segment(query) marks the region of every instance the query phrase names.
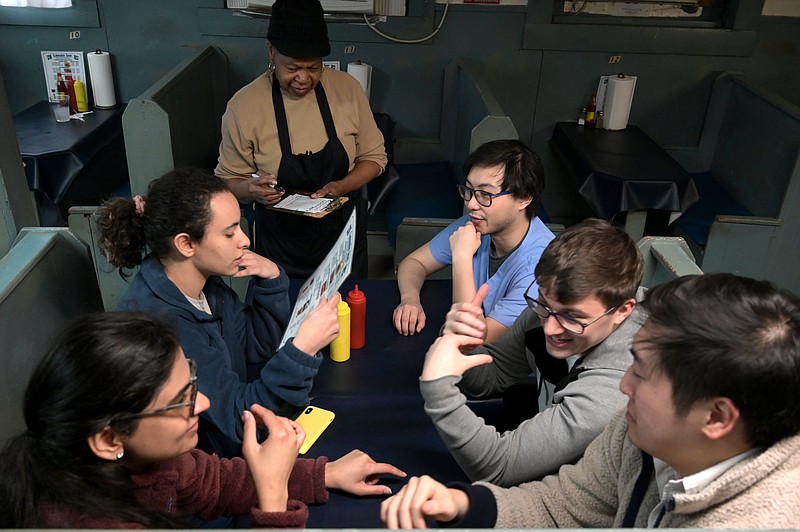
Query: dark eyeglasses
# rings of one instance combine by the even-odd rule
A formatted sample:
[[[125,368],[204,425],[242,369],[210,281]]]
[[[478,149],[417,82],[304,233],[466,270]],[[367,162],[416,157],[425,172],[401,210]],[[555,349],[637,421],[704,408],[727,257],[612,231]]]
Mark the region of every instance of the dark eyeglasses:
[[[531,288],[536,282],[535,278],[524,294],[524,298],[529,306],[539,317],[543,322],[552,315],[564,329],[575,334],[582,334],[587,327],[596,322],[617,309],[620,305],[616,305],[606,310],[603,314],[587,323],[582,322],[575,318],[566,314],[555,312],[539,301],[528,295]]]
[[[190,377],[189,381],[179,392],[174,398],[178,400],[186,396],[188,391],[190,400],[172,404],[134,414],[126,414],[115,418],[115,421],[121,421],[162,414],[165,412],[181,408],[190,407],[190,412],[194,414],[198,389],[197,367],[196,362],[192,359],[186,359],[189,365],[190,373]]]
[[[511,191],[505,191],[498,193],[491,193],[486,191],[470,188],[465,185],[461,184],[457,186],[460,197],[466,202],[470,201],[474,195],[478,204],[485,207],[491,207],[493,198],[511,194]]]

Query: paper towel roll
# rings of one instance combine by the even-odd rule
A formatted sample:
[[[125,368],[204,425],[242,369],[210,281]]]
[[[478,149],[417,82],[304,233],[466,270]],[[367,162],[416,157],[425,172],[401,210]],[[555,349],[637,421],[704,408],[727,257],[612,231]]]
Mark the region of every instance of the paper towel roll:
[[[626,128],[628,121],[633,98],[636,80],[636,76],[625,76],[623,73],[608,79],[603,109],[604,110],[603,125],[603,129],[610,130],[622,130]]]
[[[372,66],[361,62],[360,60],[347,65],[347,72],[358,80],[364,90],[368,99],[369,99],[371,90],[371,84]]]
[[[115,107],[117,104],[114,87],[110,56],[109,52],[104,52],[99,50],[87,54],[87,61],[91,80],[91,84],[94,101],[94,107],[102,109]]]

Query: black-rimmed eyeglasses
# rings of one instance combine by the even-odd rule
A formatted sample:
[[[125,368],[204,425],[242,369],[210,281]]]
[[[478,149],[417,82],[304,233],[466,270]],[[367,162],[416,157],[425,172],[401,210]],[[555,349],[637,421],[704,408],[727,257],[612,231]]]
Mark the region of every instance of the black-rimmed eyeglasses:
[[[529,294],[530,290],[536,282],[535,278],[524,294],[524,298],[531,310],[538,315],[542,322],[551,316],[566,330],[575,334],[582,334],[586,328],[617,309],[619,305],[612,306],[599,316],[591,321],[585,323],[567,314],[554,311],[536,299],[532,298]]]
[[[197,367],[196,362],[192,359],[186,359],[189,366],[190,374],[189,382],[175,396],[174,400],[180,400],[188,395],[190,400],[180,402],[134,414],[126,414],[116,417],[114,421],[121,421],[162,414],[165,412],[181,408],[190,407],[191,414],[194,414],[198,389]]]
[[[494,198],[510,194],[512,192],[507,190],[499,193],[492,193],[482,190],[470,188],[460,183],[457,187],[460,196],[465,202],[469,202],[472,198],[474,196],[478,204],[485,207],[491,207],[493,198]]]

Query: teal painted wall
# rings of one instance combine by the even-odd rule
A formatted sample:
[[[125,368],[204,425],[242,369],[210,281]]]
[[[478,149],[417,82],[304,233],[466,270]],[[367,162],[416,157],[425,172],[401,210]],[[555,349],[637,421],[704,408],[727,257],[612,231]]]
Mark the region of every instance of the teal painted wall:
[[[622,71],[639,76],[630,120],[676,154],[696,146],[715,75],[725,70],[738,70],[790,100],[800,104],[800,19],[760,17],[761,0],[745,1],[727,30],[671,29],[552,24],[553,1],[531,0],[528,7],[451,6],[442,30],[433,39],[421,44],[397,44],[381,38],[363,25],[329,24],[333,48],[329,59],[345,63],[359,59],[374,66],[371,103],[375,111],[387,112],[398,122],[396,156],[401,162],[437,158],[443,68],[455,57],[470,57],[481,62],[487,82],[521,134],[545,159],[548,175],[545,205],[550,215],[568,222],[587,214],[546,145],[556,121],[573,120],[594,90],[599,76]],[[76,0],[74,9],[64,13],[46,13],[32,9],[0,8],[0,59],[12,112],[17,112],[46,97],[40,50],[108,50],[112,55],[118,100],[125,101],[140,94],[194,49],[209,44],[219,47],[229,58],[229,86],[232,92],[266,69],[266,19],[247,19],[225,9],[223,0]],[[428,35],[441,17],[443,8],[429,0],[409,0],[409,17],[393,19],[379,27],[385,32],[408,39]],[[622,55],[620,65],[608,65],[608,56]],[[81,39],[69,41],[70,30],[81,30]],[[344,53],[352,45],[354,53]]]

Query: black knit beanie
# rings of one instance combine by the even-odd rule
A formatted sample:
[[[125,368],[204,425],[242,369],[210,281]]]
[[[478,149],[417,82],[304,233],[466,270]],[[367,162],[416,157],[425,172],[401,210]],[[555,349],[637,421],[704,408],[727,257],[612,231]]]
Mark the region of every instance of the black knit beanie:
[[[324,19],[323,10],[319,0],[276,0],[272,7],[270,21],[267,34],[267,39],[280,54],[294,58],[315,58],[328,56],[331,51],[326,24]]]

